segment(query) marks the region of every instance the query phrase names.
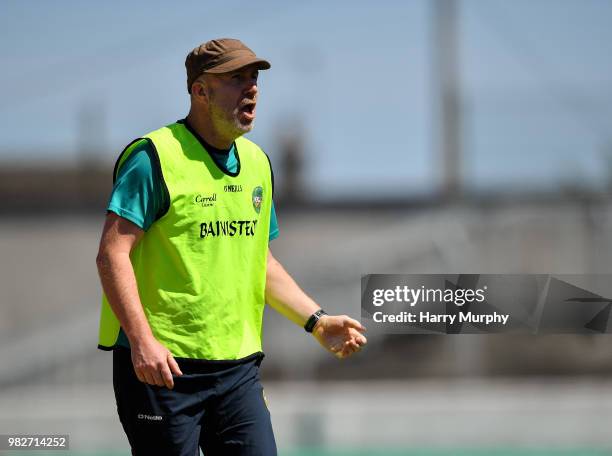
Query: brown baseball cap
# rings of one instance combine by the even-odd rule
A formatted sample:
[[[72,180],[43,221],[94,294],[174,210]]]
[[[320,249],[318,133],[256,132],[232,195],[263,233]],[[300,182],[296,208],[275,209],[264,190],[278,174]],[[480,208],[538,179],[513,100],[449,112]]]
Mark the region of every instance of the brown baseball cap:
[[[228,38],[221,38],[208,41],[193,49],[187,56],[185,63],[187,74],[187,80],[188,92],[191,93],[191,86],[196,79],[201,75],[205,73],[227,73],[244,67],[253,64],[257,64],[259,70],[266,70],[271,67],[270,63],[263,59],[258,58],[252,50],[239,40]]]

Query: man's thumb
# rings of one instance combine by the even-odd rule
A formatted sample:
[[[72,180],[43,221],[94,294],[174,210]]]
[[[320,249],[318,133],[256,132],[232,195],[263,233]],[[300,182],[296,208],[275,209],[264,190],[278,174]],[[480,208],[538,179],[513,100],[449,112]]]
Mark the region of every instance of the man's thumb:
[[[355,320],[351,318],[346,316],[344,321],[343,324],[345,328],[353,328],[358,330],[362,332],[366,330],[366,329],[362,324]]]

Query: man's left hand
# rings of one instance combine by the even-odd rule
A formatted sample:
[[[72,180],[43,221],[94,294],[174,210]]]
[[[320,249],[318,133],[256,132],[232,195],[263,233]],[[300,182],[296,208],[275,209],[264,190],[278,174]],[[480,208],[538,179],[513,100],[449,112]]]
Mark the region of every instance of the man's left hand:
[[[361,334],[367,329],[357,321],[345,315],[337,316],[323,315],[317,323],[312,333],[313,335],[322,346],[339,358],[345,358],[359,351],[367,343],[367,339]]]

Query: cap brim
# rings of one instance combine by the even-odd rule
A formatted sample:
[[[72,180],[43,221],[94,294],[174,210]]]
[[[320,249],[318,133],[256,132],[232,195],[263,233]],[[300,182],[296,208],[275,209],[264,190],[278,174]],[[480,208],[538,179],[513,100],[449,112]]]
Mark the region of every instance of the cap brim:
[[[226,73],[234,71],[251,65],[255,65],[259,70],[266,70],[272,68],[269,62],[265,60],[254,57],[248,56],[243,56],[228,61],[209,69],[205,70],[204,73],[211,73],[215,74]]]

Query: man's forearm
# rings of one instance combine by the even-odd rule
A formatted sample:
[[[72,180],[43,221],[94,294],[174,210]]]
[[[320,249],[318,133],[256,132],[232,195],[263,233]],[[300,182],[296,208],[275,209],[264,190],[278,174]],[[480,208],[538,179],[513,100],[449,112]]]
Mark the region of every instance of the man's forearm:
[[[265,296],[267,303],[280,313],[298,325],[303,326],[311,315],[321,307],[308,296],[304,292],[297,284],[278,261],[269,252],[268,258]]]
[[[153,336],[141,304],[139,297],[133,268],[128,254],[120,253],[100,253],[96,260],[99,274],[103,289],[111,307],[132,345]]]

